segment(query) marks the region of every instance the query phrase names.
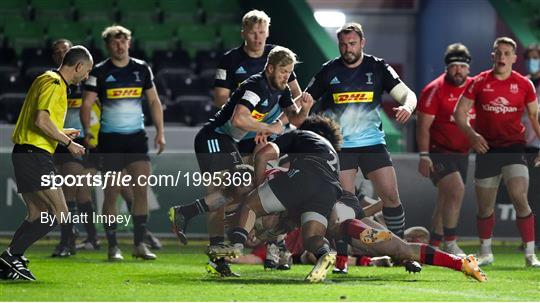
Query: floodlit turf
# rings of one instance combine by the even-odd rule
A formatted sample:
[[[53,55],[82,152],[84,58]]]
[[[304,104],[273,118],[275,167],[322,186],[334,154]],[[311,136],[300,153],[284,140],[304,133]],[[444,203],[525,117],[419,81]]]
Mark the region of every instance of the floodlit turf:
[[[351,267],[349,275],[334,275],[330,273],[326,283],[311,285],[302,280],[312,267],[307,265],[296,265],[289,271],[264,271],[261,265],[235,265],[233,269],[241,274],[241,278],[219,278],[206,273],[204,267],[206,259],[201,242],[181,247],[173,242],[166,242],[166,248],[158,253],[158,261],[137,261],[131,259],[131,249],[127,242],[121,245],[126,259],[122,264],[105,262],[106,250],[90,252],[85,251],[66,259],[49,258],[53,248],[53,242],[43,241],[26,253],[31,261],[30,268],[38,278],[37,282],[19,281],[0,281],[0,301],[538,301],[540,297],[540,269],[524,269],[523,255],[516,250],[517,244],[495,247],[496,264],[485,268],[489,281],[483,284],[467,278],[462,273],[426,265],[420,274],[406,274],[403,267],[385,268]],[[465,252],[475,252],[476,246],[463,246]],[[0,244],[4,248],[7,242],[3,240]]]

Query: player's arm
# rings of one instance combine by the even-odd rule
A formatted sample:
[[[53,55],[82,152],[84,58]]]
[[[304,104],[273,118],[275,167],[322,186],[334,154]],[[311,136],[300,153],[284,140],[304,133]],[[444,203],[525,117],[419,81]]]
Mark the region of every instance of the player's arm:
[[[396,121],[400,123],[404,123],[408,121],[416,107],[417,101],[416,94],[406,85],[402,81],[398,81],[400,82],[392,88],[389,93],[391,97],[401,105],[401,106],[392,109],[396,112]]]
[[[264,182],[265,176],[266,167],[268,162],[279,158],[279,147],[275,143],[269,142],[257,152],[254,156],[254,168],[256,185],[259,185]]]
[[[489,148],[486,140],[479,134],[473,129],[469,122],[468,113],[472,108],[474,104],[474,100],[469,99],[462,95],[457,105],[456,109],[454,113],[454,117],[458,126],[461,130],[467,137],[472,146],[476,152],[482,154],[487,152]]]
[[[527,110],[528,118],[530,121],[533,129],[538,138],[540,138],[540,126],[538,112],[538,103],[539,102],[535,101],[533,102],[527,103]],[[540,166],[540,152],[539,150],[539,154],[535,160],[535,166]]]
[[[313,99],[309,93],[304,92],[294,100],[291,105],[285,108],[284,112],[291,124],[298,127],[302,124],[309,114],[310,110],[314,103]]]
[[[221,108],[227,101],[230,95],[231,91],[230,89],[222,87],[214,87],[213,94],[214,92],[214,106],[218,108]]]
[[[231,120],[232,125],[245,131],[250,131],[259,133],[270,134],[281,134],[284,130],[282,122],[278,120],[271,124],[267,124],[263,122],[259,122],[251,116],[251,112],[248,107],[242,104],[236,104]]]
[[[38,110],[36,116],[35,122],[35,126],[43,132],[46,136],[51,138],[57,141],[62,145],[66,147],[71,153],[75,154],[84,155],[84,147],[72,141],[72,139],[57,128],[57,127],[51,120],[49,112],[45,110]]]
[[[151,114],[153,123],[156,129],[156,134],[154,142],[156,148],[158,149],[157,154],[162,153],[165,148],[166,143],[164,134],[163,111],[162,106],[157,91],[154,85],[153,87],[146,90],[145,91],[146,96],[148,101],[149,107]]]
[[[428,178],[430,172],[433,171],[433,167],[432,162],[429,156],[429,142],[430,136],[429,131],[434,120],[436,116],[420,112],[417,112],[417,116],[416,137],[417,144],[420,154],[420,160],[419,164],[418,169],[421,175]]]
[[[290,92],[291,92],[292,97],[295,101],[296,104],[299,108],[302,104],[296,103],[297,99],[302,93],[302,92],[299,85],[297,80],[295,79],[289,82],[288,83]],[[289,124],[290,122],[286,114],[284,115],[280,115],[279,120],[285,125]]]

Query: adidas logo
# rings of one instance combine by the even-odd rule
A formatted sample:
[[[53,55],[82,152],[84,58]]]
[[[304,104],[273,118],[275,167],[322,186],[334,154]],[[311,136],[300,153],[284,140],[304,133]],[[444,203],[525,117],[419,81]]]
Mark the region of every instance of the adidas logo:
[[[335,77],[330,81],[330,85],[336,84],[340,84],[340,82],[337,77]]]
[[[264,100],[261,104],[263,106],[268,106],[268,99]]]
[[[247,73],[245,69],[241,66],[234,72],[237,74],[245,74]]]
[[[116,82],[116,79],[111,75],[109,75],[106,79],[105,81],[108,82]]]

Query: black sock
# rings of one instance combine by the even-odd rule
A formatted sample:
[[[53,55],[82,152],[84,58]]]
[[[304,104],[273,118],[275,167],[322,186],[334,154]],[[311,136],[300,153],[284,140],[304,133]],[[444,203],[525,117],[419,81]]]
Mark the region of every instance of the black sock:
[[[12,254],[17,255],[23,255],[26,250],[33,244],[44,236],[52,230],[57,224],[56,220],[53,225],[46,223],[41,223],[40,219],[37,219],[30,223],[30,224],[26,230],[10,245],[10,250]]]
[[[16,240],[30,228],[31,224],[29,221],[25,220],[24,220],[15,232],[9,245],[7,246],[11,247]]]
[[[70,216],[64,219],[69,219],[69,221],[64,221],[60,226],[61,233],[61,237],[60,244],[63,245],[69,245],[70,240],[73,236],[73,227],[74,225],[72,221],[73,220],[73,216],[77,214],[77,202],[75,201],[68,201],[67,204],[66,202]]]
[[[129,198],[123,197],[125,201],[127,209],[128,209],[129,213],[131,213],[133,201]]]
[[[181,206],[180,211],[185,217],[188,220],[200,214],[205,213],[209,211],[209,208],[204,198],[200,198],[202,199],[197,199],[193,202],[189,204]]]
[[[318,259],[327,253],[330,252],[330,248],[328,244],[326,243],[324,244],[316,250],[315,255],[317,259]]]
[[[213,236],[215,237],[210,237],[209,239],[210,245],[219,245],[224,243],[224,237],[222,236]]]
[[[336,247],[337,255],[342,256],[348,256],[348,244],[342,239],[338,240],[336,240]]]
[[[118,245],[116,235],[117,227],[117,223],[104,223],[104,228],[109,247],[113,247]]]
[[[404,210],[401,204],[396,207],[383,207],[383,216],[388,229],[399,237],[403,239],[404,233],[405,221],[405,217]]]
[[[146,215],[134,215],[133,217],[134,231],[134,245],[137,246],[141,244],[142,243],[147,230],[146,227],[147,220],[148,216]]]
[[[245,229],[239,227],[231,229],[228,236],[232,244],[243,244],[247,241],[248,233]],[[270,244],[270,243],[271,242],[267,243]]]
[[[93,220],[94,211],[92,203],[90,201],[83,203],[79,204],[79,210],[81,215],[86,215],[86,222],[84,223],[84,227],[85,229],[87,234],[87,238],[91,240],[97,240],[97,232]]]

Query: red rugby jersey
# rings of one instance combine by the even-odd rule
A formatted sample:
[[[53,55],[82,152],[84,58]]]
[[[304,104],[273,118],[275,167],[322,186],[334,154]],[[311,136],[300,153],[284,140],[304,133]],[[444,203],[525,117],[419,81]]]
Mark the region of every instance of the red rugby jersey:
[[[455,86],[445,80],[445,74],[443,74],[431,82],[422,90],[417,110],[422,113],[435,116],[430,129],[430,141],[429,150],[439,152],[450,152],[467,153],[470,149],[470,144],[466,136],[459,128],[455,122],[453,115],[458,101],[465,89],[473,80],[469,77],[464,84],[460,87]],[[474,119],[474,107],[469,114]],[[471,120],[472,126],[475,121]]]
[[[525,144],[524,134],[525,128],[521,121],[521,117],[527,104],[531,102],[536,102],[536,94],[535,89],[531,81],[514,70],[506,80],[499,80],[494,77],[492,70],[487,70],[476,76],[474,80],[467,88],[464,93],[465,97],[475,101],[476,117],[476,123],[475,127],[476,131],[484,137],[490,146],[497,147],[503,147],[518,144]]]

